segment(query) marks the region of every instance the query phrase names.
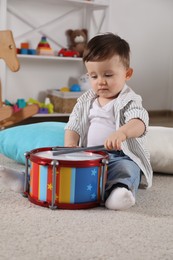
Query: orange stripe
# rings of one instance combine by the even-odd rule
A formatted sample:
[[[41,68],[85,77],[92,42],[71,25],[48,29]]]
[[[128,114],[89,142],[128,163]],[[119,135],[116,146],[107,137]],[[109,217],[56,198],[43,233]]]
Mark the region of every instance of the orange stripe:
[[[35,163],[32,163],[31,177],[30,178],[31,193],[30,195],[34,198],[38,199],[38,194],[39,178],[39,165]]]

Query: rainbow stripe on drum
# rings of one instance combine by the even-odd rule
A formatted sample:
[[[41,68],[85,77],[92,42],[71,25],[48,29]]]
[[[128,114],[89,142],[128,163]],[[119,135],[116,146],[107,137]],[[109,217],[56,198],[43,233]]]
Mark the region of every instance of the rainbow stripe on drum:
[[[97,167],[77,168],[62,167],[57,169],[56,176],[56,202],[59,203],[72,203],[70,204],[79,203],[95,202],[100,200],[100,167],[96,166]],[[31,163],[30,178],[30,196],[37,200],[44,201],[51,203],[52,195],[52,168],[50,165],[48,166],[39,165],[33,162]]]

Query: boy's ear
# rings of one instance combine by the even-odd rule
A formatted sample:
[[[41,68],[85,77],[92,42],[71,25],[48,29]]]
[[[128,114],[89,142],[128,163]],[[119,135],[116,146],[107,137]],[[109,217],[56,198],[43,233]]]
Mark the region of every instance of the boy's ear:
[[[132,77],[133,73],[133,69],[132,68],[128,68],[126,74],[126,80],[128,80]]]

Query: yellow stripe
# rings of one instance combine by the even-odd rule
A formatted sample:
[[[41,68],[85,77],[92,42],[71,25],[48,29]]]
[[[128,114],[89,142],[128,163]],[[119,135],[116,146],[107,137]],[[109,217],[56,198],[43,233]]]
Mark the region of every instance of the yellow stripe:
[[[60,188],[59,197],[60,195],[59,202],[62,203],[70,203],[70,194],[71,178],[71,168],[63,167],[60,170]]]

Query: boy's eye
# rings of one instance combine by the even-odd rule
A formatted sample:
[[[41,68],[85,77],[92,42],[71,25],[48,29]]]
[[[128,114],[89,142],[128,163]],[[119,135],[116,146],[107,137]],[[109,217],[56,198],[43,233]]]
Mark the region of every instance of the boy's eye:
[[[105,77],[112,77],[114,75],[112,74],[105,74]]]
[[[90,75],[90,78],[95,79],[98,77],[95,75]]]

